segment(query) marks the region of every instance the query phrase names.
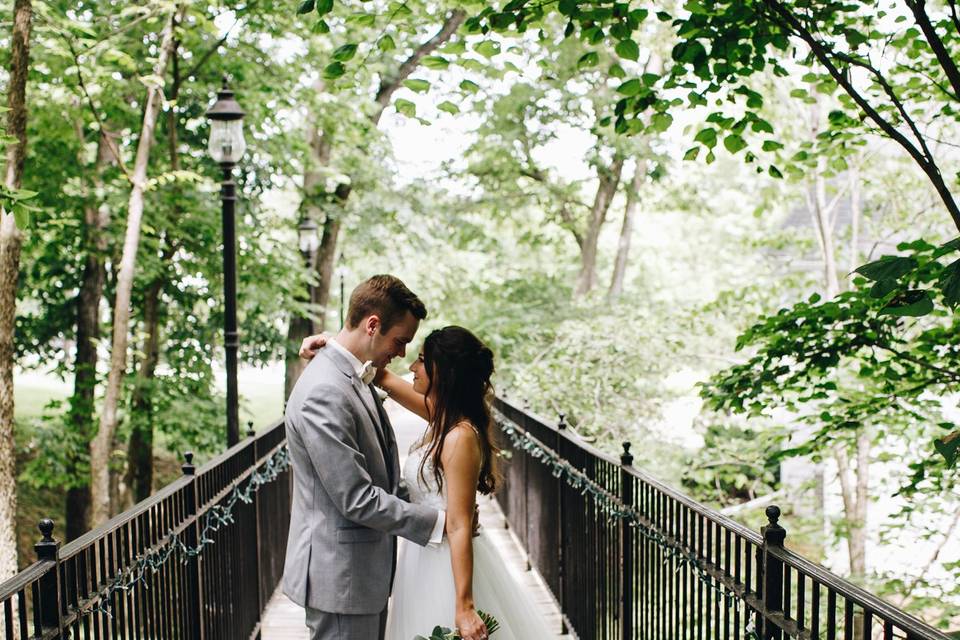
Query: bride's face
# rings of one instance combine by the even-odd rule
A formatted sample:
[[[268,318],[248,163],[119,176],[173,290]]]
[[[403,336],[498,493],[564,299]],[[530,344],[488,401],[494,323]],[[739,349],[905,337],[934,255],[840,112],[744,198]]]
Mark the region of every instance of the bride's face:
[[[414,391],[425,396],[430,384],[430,380],[424,362],[423,354],[421,351],[416,360],[411,364],[410,369],[414,373],[413,385]]]

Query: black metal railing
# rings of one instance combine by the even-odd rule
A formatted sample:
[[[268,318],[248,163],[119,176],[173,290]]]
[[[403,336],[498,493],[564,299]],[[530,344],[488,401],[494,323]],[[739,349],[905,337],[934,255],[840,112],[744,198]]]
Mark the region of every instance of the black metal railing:
[[[42,539],[36,546],[38,561],[0,586],[0,640],[67,639],[235,640],[260,637],[260,614],[281,578],[289,519],[291,492],[289,471],[273,462],[283,457],[286,440],[282,421],[247,438],[201,467],[195,469],[188,454],[183,476],[142,502],[61,548],[53,538],[53,522],[41,522]],[[274,469],[273,480],[260,484],[264,469]]]
[[[564,630],[581,639],[721,640],[798,638],[804,640],[950,640],[947,636],[814,563],[783,548],[786,532],[778,525],[779,508],[767,507],[769,523],[759,534],[702,505],[633,466],[628,444],[619,462],[582,441],[561,422],[557,426],[499,397],[495,402],[500,442],[509,453],[503,460],[504,483],[496,496],[509,524],[527,551],[529,564],[538,570],[561,608]]]

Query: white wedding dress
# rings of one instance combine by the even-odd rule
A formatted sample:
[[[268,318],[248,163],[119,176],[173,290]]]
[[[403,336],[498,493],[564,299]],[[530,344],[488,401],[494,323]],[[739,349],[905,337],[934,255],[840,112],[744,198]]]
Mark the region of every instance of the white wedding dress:
[[[446,539],[437,547],[423,547],[401,538],[398,542],[397,569],[388,611],[385,640],[413,640],[418,634],[428,638],[435,625],[454,629],[455,607],[455,591],[449,547]],[[511,575],[488,537],[482,532],[473,538],[474,562],[473,593],[476,608],[494,616],[501,625],[492,636],[490,640],[538,640],[556,636],[557,632],[550,632],[529,596]],[[438,490],[430,461],[426,465],[421,479],[418,468],[427,448],[414,445],[404,465],[403,476],[409,490],[411,502],[425,504],[440,510],[446,510],[446,483],[442,492]]]

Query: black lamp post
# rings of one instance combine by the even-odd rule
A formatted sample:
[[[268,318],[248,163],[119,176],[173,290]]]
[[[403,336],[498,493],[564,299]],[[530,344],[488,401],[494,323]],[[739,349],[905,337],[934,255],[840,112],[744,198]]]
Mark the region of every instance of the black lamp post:
[[[225,78],[223,85],[218,94],[217,100],[205,115],[212,121],[208,149],[213,160],[220,164],[223,174],[221,187],[223,247],[226,372],[227,376],[227,443],[229,447],[239,442],[238,396],[237,377],[237,355],[239,343],[237,325],[236,256],[236,231],[235,227],[236,185],[233,179],[233,170],[246,148],[243,132],[243,117],[245,113],[235,99],[232,91],[228,89]]]
[[[344,315],[345,301],[345,292],[344,283],[345,271],[344,262],[345,258],[341,251],[340,260],[340,265],[337,270],[339,281],[339,305],[340,327],[343,328],[345,319]]]

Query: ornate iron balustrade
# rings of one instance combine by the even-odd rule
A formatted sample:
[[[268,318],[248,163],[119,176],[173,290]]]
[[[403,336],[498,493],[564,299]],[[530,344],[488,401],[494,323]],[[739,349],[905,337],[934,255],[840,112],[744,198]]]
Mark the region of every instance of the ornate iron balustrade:
[[[742,638],[820,640],[950,640],[947,636],[849,582],[783,547],[785,532],[776,522],[780,509],[767,508],[771,523],[759,534],[702,505],[632,466],[628,445],[619,461],[586,444],[562,424],[556,426],[498,397],[494,407],[501,418],[499,441],[511,454],[503,466],[505,483],[496,496],[509,524],[528,552],[528,562],[540,572],[561,608],[566,631],[581,639],[726,640]]]
[[[128,510],[63,547],[52,539],[53,522],[40,523],[43,539],[36,546],[38,561],[0,586],[0,637],[4,640],[104,639],[199,640],[260,638],[260,614],[282,575],[291,497],[290,472],[273,464],[284,455],[286,439],[282,421],[236,444],[200,468],[194,468],[188,454],[182,477]],[[259,484],[266,468],[276,479]],[[239,491],[256,483],[256,491]]]

